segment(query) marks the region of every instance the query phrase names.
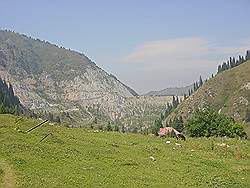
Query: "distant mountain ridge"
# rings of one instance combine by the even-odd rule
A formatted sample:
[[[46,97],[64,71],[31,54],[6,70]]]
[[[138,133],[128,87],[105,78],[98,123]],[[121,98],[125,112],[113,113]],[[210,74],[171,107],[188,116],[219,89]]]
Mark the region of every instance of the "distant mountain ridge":
[[[162,90],[156,91],[151,91],[143,95],[146,96],[173,96],[171,95],[179,96],[183,96],[184,94],[188,95],[190,89],[191,89],[194,87],[191,85],[183,87],[170,87]]]

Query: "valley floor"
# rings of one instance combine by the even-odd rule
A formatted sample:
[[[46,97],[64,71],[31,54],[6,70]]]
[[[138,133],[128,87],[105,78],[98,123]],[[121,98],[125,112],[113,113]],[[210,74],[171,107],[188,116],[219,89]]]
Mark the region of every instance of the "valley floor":
[[[162,139],[157,137],[134,134],[125,134],[114,132],[96,132],[92,130],[77,128],[68,128],[46,124],[28,133],[25,131],[38,124],[40,120],[23,119],[16,123],[17,117],[10,115],[0,115],[0,185],[7,187],[5,183],[14,184],[15,187],[148,187],[218,187],[250,187],[250,146],[249,141],[233,139],[212,138],[208,139],[204,138],[188,138],[186,142],[167,138]],[[40,142],[43,137],[52,132],[47,138]],[[166,144],[166,140],[170,140],[171,144]],[[175,143],[181,144],[181,146],[176,145]]]

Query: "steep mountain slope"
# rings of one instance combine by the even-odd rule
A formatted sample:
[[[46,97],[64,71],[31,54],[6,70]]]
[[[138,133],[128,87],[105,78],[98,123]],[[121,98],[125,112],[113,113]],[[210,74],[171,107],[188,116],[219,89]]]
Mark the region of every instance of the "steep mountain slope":
[[[51,113],[61,118],[63,122],[67,121],[75,125],[85,126],[91,123],[96,118],[104,122],[118,120],[128,127],[133,125],[138,127],[143,127],[151,125],[155,118],[165,107],[166,103],[171,101],[171,97],[155,97],[145,96],[139,97],[135,91],[122,83],[114,76],[105,72],[83,54],[57,46],[41,40],[32,38],[12,32],[4,31],[0,31],[0,76],[13,85],[14,91],[24,106],[32,110],[38,114],[46,114]],[[141,124],[142,118],[146,119],[147,125]]]
[[[151,91],[143,95],[148,96],[173,96],[171,95],[179,96],[183,96],[184,94],[188,95],[189,90],[193,88],[193,87],[191,84],[190,86],[182,87],[172,87],[157,91]]]
[[[0,76],[12,83],[15,91],[23,104],[27,107],[36,111],[49,111],[53,112],[66,111],[82,111],[82,113],[88,115],[88,111],[86,107],[93,107],[97,109],[107,116],[112,118],[113,108],[119,104],[123,97],[130,97],[138,94],[127,86],[126,86],[113,76],[107,73],[96,65],[84,55],[77,52],[58,47],[47,42],[33,39],[13,32],[0,31]]]
[[[195,109],[204,107],[209,106],[217,110],[221,113],[226,114],[234,118],[239,121],[245,121],[246,117],[247,109],[250,110],[250,59],[244,63],[238,66],[218,74],[207,82],[201,87],[192,95],[179,105],[175,111],[167,117],[167,121],[174,118],[174,116],[182,116],[185,120],[189,117]]]

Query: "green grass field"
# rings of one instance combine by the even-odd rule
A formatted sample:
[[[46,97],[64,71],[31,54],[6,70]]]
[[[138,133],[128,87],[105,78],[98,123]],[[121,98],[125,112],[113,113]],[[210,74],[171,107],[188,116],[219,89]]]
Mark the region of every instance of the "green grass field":
[[[6,180],[11,181],[17,187],[133,187],[219,187],[250,187],[250,146],[249,141],[233,139],[212,138],[208,139],[204,138],[190,139],[186,141],[178,141],[183,147],[176,146],[176,139],[161,138],[136,134],[123,134],[115,132],[99,132],[95,133],[94,131],[80,128],[68,128],[46,124],[29,133],[21,132],[27,130],[40,122],[39,120],[24,119],[15,124],[17,117],[9,115],[0,115],[0,182],[3,187],[6,186]],[[44,136],[50,132],[54,135],[51,135],[41,142],[39,142]],[[166,140],[170,140],[171,144],[165,144]],[[225,142],[224,146],[217,145]],[[155,157],[155,161],[149,158]]]

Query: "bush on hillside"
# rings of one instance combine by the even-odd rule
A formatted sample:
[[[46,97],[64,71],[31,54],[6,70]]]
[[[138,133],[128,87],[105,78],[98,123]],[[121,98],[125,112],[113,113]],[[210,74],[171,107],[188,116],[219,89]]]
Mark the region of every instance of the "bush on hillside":
[[[198,110],[194,112],[194,113],[189,120],[188,119],[185,126],[187,129],[187,131],[191,137],[202,137],[221,136],[219,137],[227,136],[232,138],[235,137],[246,137],[246,133],[245,133],[242,125],[238,123],[236,123],[234,119],[218,113],[218,112],[212,109],[208,108],[205,108],[207,109]]]
[[[172,127],[176,129],[177,131],[182,132],[183,132],[184,128],[184,123],[182,117],[182,116],[178,117],[175,117],[170,125]]]
[[[153,134],[157,136],[159,131],[159,129],[163,127],[162,120],[161,119],[157,119],[154,121],[154,125],[151,127],[151,131],[149,131]]]

